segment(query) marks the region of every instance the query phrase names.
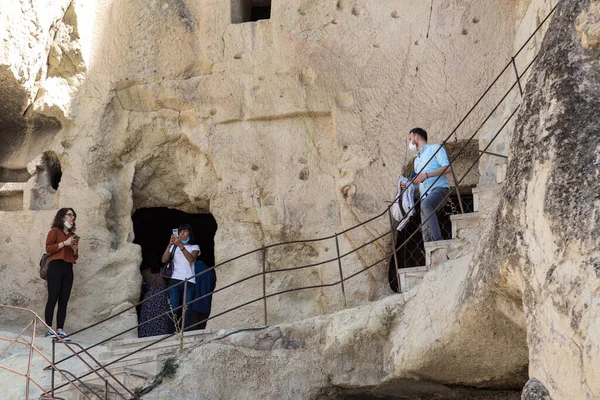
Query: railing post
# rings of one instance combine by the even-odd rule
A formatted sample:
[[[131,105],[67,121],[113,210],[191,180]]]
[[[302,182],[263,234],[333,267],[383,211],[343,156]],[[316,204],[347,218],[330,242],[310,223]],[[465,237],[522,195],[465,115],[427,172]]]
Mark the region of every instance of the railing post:
[[[263,298],[264,320],[264,326],[267,326],[268,321],[267,314],[267,307],[266,286],[266,261],[267,254],[266,249],[263,245],[262,250],[262,267],[263,289]]]
[[[30,344],[28,363],[27,367],[26,380],[26,400],[29,400],[30,385],[31,365],[33,354],[33,350],[35,343],[35,339],[37,322],[37,318],[34,318],[33,323],[33,327],[32,336]]]
[[[453,166],[452,157],[449,157],[449,163],[455,187],[458,200],[459,206],[461,213],[462,214],[464,214],[464,210],[462,201],[461,196],[459,190],[458,183]]]
[[[55,347],[56,343],[54,339],[52,339],[52,358],[51,379],[51,395],[53,399],[54,397],[55,377],[55,368],[56,370],[55,363],[56,362],[55,355]]]
[[[391,206],[388,210],[389,219],[390,223],[390,231],[393,249],[393,255],[395,267],[396,277],[398,289],[398,293],[402,293],[401,283],[400,278],[399,272],[399,268],[397,256],[396,242],[393,225],[393,219],[391,211]]]
[[[520,81],[520,77],[518,71],[516,63],[514,56],[512,58],[511,56],[513,68],[516,75],[517,82],[521,97],[523,97],[523,91],[522,86]]]
[[[187,289],[188,279],[187,277],[184,281],[183,300],[183,306],[181,312],[182,312],[181,323],[181,345],[183,346],[184,337],[183,335],[185,328],[185,322],[186,324],[185,318],[187,306]]]
[[[104,396],[105,400],[108,400],[108,381],[109,380],[105,379],[105,383]]]
[[[339,270],[341,287],[343,298],[344,305],[344,309],[348,308],[347,307],[346,297],[345,290],[344,279],[343,275],[341,259],[340,252],[338,236],[337,232],[335,235],[335,239],[337,255],[338,264]]]

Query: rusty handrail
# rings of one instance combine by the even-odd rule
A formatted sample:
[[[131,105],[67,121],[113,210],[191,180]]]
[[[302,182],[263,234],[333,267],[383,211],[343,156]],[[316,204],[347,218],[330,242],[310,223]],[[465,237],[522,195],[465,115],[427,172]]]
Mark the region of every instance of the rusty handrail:
[[[369,270],[376,265],[386,260],[405,245],[434,214],[432,212],[421,224],[403,243],[392,251],[386,254],[382,258],[368,266],[346,277],[341,276],[340,280],[325,284],[308,286],[299,288],[292,288],[273,293],[251,300],[195,323],[182,330],[188,330],[210,320],[234,311],[251,304],[284,294],[298,291],[343,285],[344,282]],[[143,350],[163,341],[178,335],[178,333],[173,333],[160,338],[107,363],[103,367],[105,368]],[[519,107],[516,107],[486,147],[486,149],[490,146],[518,111]],[[480,153],[476,159],[457,183],[461,183],[483,155],[485,153]],[[214,292],[195,299],[188,303],[188,305],[200,300],[214,293]],[[95,371],[91,371],[80,377],[81,379]],[[145,323],[142,323],[126,331],[134,329]],[[442,206],[441,202],[436,208],[435,212]],[[446,196],[449,197],[450,191]]]
[[[0,341],[10,341],[8,345],[0,354],[4,354],[12,345],[16,343],[28,346],[30,350],[27,365],[27,373],[22,373],[11,368],[0,365],[0,369],[4,369],[17,374],[26,378],[26,398],[29,399],[29,383],[32,382],[43,391],[43,395],[52,398],[54,394],[51,394],[42,387],[35,379],[31,378],[31,364],[34,352],[43,358],[49,364],[49,368],[60,373],[63,378],[68,381],[62,386],[71,385],[77,389],[84,397],[89,398],[74,384],[79,378],[72,381],[65,375],[64,371],[56,367],[57,363],[49,359],[35,346],[36,330],[38,320],[48,330],[52,330],[36,312],[22,307],[0,304],[0,308],[10,309],[18,311],[32,314],[34,320],[27,325],[16,338],[12,339],[0,337]],[[83,353],[100,366],[100,368],[94,370],[95,374],[101,379],[122,398],[127,398],[117,391],[98,371],[103,371],[112,378],[133,398],[137,397],[111,373],[103,367],[101,363],[85,350],[80,344],[67,342],[58,336],[53,341],[53,343],[63,343],[81,362],[89,368],[94,369],[87,361],[79,355]],[[24,341],[19,339],[30,326],[33,326],[32,337],[31,342]],[[73,345],[79,347],[83,351],[75,352],[70,346]],[[74,376],[68,370],[66,372]]]
[[[537,58],[537,54],[533,59],[517,78],[514,84],[513,84],[466,142],[455,156],[455,159],[460,156],[468,144],[476,135],[513,90],[522,77],[531,67]],[[105,322],[151,299],[151,298],[165,293],[169,289],[165,289],[149,297],[134,305],[78,331],[71,334],[72,335],[81,332]],[[263,248],[259,248],[242,254],[238,256],[218,264],[194,275],[194,277],[198,277],[228,263],[263,250]],[[337,258],[332,258],[321,262],[283,269],[267,271],[264,273],[272,273],[288,271],[318,266],[326,264],[337,260]],[[215,290],[211,293],[194,300],[193,302],[201,299],[250,279],[262,276],[262,272],[248,276],[237,281]],[[467,117],[482,100],[505,72],[512,64],[512,59],[497,77],[467,114]],[[265,249],[281,245],[287,245],[335,238],[336,234],[322,238],[313,240],[305,240],[286,242],[265,246]],[[342,255],[341,258],[345,257],[380,239],[391,232],[387,231],[386,233]],[[550,12],[539,26],[517,53],[518,54],[533,37],[541,27],[549,18],[556,9],[558,3]],[[387,207],[385,212],[349,229],[342,231],[344,233],[363,225],[384,215],[391,206]],[[96,345],[102,344],[144,324],[142,323],[98,343]],[[450,135],[447,140],[453,135],[466,119],[466,117],[464,117]],[[491,140],[485,150],[479,154],[478,161],[486,152],[492,142]],[[162,316],[157,316],[145,322],[149,322]],[[172,310],[175,311],[183,308],[183,305]],[[437,176],[434,183],[442,177]],[[70,356],[58,362],[61,362],[73,356]],[[401,192],[396,199],[403,194]],[[86,348],[89,349],[95,346],[95,345]],[[436,152],[442,147],[440,146]],[[435,156],[435,152],[431,159]]]
[[[417,174],[422,172],[427,164],[435,157],[442,147],[448,143],[467,119],[480,104],[504,74],[513,64],[513,59],[519,56],[533,38],[554,13],[561,1],[557,3],[540,23],[529,37],[507,63],[474,104],[446,138],[441,143],[437,150],[433,153],[423,168]],[[71,337],[116,317],[124,313],[149,300],[154,296],[158,296],[167,291],[167,288],[162,291],[158,292],[151,296],[102,320],[71,333]],[[334,234],[328,236],[312,239],[305,239],[276,243],[263,246],[267,250],[275,247],[296,244],[309,243],[333,239],[337,236]],[[384,211],[377,215],[341,231],[336,234],[341,235],[374,221],[385,215],[392,204],[389,204]],[[262,247],[241,254],[217,264],[210,269],[212,270],[255,253],[262,252]],[[484,121],[485,124],[505,98],[506,96],[499,101],[490,114]],[[517,70],[517,79],[515,85],[519,84],[525,72],[519,74]],[[402,195],[406,189],[404,189],[398,195],[392,203],[398,200]],[[198,274],[194,275],[194,278],[210,271],[206,270]],[[183,284],[183,281],[174,285],[175,286]],[[414,184],[414,177],[409,184]],[[527,71],[531,65],[531,64],[523,71]],[[463,146],[458,154],[460,154],[464,148]],[[473,135],[467,143],[475,136]],[[326,261],[331,262],[336,260]]]

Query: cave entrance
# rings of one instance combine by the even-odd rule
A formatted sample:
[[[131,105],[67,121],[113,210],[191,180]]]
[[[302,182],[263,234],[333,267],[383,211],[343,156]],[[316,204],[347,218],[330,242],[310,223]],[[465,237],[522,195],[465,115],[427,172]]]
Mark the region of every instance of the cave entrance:
[[[188,223],[192,225],[197,243],[201,249],[199,259],[209,266],[215,266],[214,245],[214,239],[217,229],[217,224],[215,218],[209,212],[194,214],[164,207],[157,208],[142,208],[135,211],[132,217],[135,238],[133,243],[140,245],[142,249],[142,263],[139,271],[156,263],[160,264],[162,255],[169,241],[173,228],[177,228],[182,223]]]
[[[196,244],[200,245],[201,253],[198,258],[210,267],[215,266],[214,245],[214,237],[218,228],[215,218],[209,212],[193,214],[164,207],[157,208],[142,208],[135,211],[132,217],[135,238],[133,243],[140,245],[142,249],[142,262],[140,266],[140,273],[144,268],[161,267],[161,257],[169,241],[173,228],[177,228],[181,223],[189,223],[192,227],[196,240]],[[145,292],[143,285],[140,289],[140,301],[143,300]],[[139,305],[136,309],[139,321],[141,309]]]
[[[421,223],[420,212],[418,201],[415,206],[415,213],[403,230],[396,232],[396,245],[398,246],[408,240],[407,244],[397,251],[398,269],[417,267],[426,265],[424,245],[423,238],[419,227]],[[437,215],[442,235],[444,240],[452,239],[452,228],[451,215],[460,213],[460,209],[457,194],[449,195],[447,203]],[[390,288],[396,293],[398,293],[398,285],[393,255],[390,259],[388,271],[388,277]],[[461,194],[461,198],[465,214],[474,212],[473,194]],[[412,235],[416,230],[416,234]]]

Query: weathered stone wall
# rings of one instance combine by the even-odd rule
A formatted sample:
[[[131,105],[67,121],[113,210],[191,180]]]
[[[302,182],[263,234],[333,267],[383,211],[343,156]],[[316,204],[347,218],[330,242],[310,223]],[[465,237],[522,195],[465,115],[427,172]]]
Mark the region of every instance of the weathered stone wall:
[[[79,234],[83,237],[68,325],[78,328],[137,299],[139,248],[133,244],[132,212],[137,208],[165,206],[189,211],[210,210],[220,226],[215,239],[217,262],[272,242],[331,235],[381,211],[394,193],[398,174],[407,161],[406,132],[417,124],[427,129],[436,143],[447,135],[509,57],[514,45],[516,15],[512,3],[467,1],[433,4],[373,0],[359,3],[336,1],[288,3],[274,2],[270,20],[231,25],[229,2],[217,1],[74,1],[61,7],[52,25],[56,32],[46,51],[50,66],[37,85],[44,88],[30,107],[33,115],[47,116],[59,121],[63,128],[44,149],[57,153],[64,173],[58,191],[45,204],[74,207],[79,212]],[[51,212],[25,211],[20,213],[2,212],[2,283],[8,287],[0,301],[17,303],[42,311],[44,284],[36,278],[36,270]],[[339,288],[294,293],[269,302],[270,322],[306,317],[342,308]],[[332,258],[336,244],[331,240],[300,246],[285,247],[269,252],[268,268],[277,269]],[[346,283],[350,307],[388,294],[386,263]],[[272,274],[268,282],[268,292],[337,280],[336,265],[332,264],[287,276]],[[215,298],[215,312],[260,296],[263,282],[257,278]],[[219,269],[219,286],[261,270],[261,258],[257,255]],[[340,238],[343,252],[378,235],[387,227],[384,219]],[[390,247],[386,239],[379,249],[344,259],[345,274],[356,272],[383,256]],[[254,324],[263,317],[260,304],[254,309],[217,320],[213,326],[236,326]],[[2,65],[16,65],[32,56],[23,46],[22,57]],[[465,138],[476,122],[471,120],[457,135]],[[13,230],[9,221],[26,221],[26,229]],[[32,85],[26,81],[22,89],[26,94]],[[19,169],[31,160],[23,157]]]

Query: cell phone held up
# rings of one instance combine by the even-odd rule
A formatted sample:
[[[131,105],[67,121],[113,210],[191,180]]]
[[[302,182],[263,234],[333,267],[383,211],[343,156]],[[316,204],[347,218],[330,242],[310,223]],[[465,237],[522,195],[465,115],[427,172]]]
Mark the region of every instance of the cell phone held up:
[[[177,238],[179,238],[178,229],[179,228],[175,228],[173,229],[172,230],[172,234]]]

